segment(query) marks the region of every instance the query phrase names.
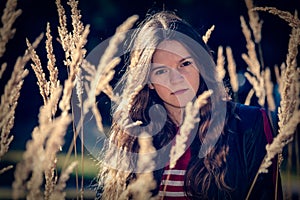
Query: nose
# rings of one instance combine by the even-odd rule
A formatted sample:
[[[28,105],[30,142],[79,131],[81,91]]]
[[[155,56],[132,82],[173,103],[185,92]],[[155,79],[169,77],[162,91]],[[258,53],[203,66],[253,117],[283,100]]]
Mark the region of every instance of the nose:
[[[172,68],[170,71],[170,82],[173,84],[179,83],[184,80],[184,78],[180,71],[176,68]]]

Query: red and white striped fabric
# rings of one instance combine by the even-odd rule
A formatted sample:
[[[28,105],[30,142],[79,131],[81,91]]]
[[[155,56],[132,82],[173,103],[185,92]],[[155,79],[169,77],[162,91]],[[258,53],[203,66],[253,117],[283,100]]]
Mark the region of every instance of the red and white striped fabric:
[[[186,152],[178,159],[174,168],[170,169],[169,165],[164,168],[164,172],[162,178],[159,191],[159,196],[163,197],[164,200],[184,200],[189,199],[185,196],[184,189],[184,178],[186,171],[187,167],[191,157],[191,152],[189,147]]]

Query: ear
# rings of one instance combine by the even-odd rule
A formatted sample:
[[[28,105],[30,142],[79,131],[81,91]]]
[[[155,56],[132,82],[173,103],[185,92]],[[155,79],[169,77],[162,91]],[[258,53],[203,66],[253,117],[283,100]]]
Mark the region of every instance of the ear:
[[[148,86],[150,89],[154,89],[154,88],[153,84],[149,82],[148,85]]]

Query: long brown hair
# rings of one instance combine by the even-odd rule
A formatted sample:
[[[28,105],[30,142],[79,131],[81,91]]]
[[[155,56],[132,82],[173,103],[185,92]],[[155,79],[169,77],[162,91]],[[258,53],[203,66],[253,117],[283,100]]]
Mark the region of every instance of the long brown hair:
[[[197,134],[192,144],[192,159],[186,173],[184,186],[187,196],[205,198],[210,187],[213,184],[218,188],[225,191],[230,189],[225,182],[226,164],[226,157],[228,150],[226,143],[226,135],[222,134],[218,141],[217,145],[203,158],[198,158],[199,147],[203,141],[207,133],[212,121],[212,110],[215,106],[212,102],[222,102],[227,95],[221,83],[216,82],[215,75],[215,67],[210,50],[203,41],[201,36],[186,22],[173,13],[166,11],[162,11],[147,17],[139,26],[132,37],[134,38],[129,45],[130,49],[130,57],[127,70],[115,89],[121,91],[120,100],[112,109],[113,115],[113,121],[109,141],[119,148],[129,152],[139,152],[139,145],[137,141],[139,130],[123,128],[130,123],[140,121],[151,133],[151,129],[155,128],[156,124],[151,122],[149,111],[155,105],[165,106],[155,90],[150,90],[147,84],[152,56],[158,44],[164,40],[178,40],[191,54],[195,59],[200,72],[200,85],[197,94],[198,95],[213,85],[214,94],[205,106],[201,108],[199,113],[201,120],[198,127]],[[167,116],[166,122],[159,132],[153,136],[153,144],[156,149],[160,149],[170,142],[174,137],[176,133],[176,126],[169,116]],[[135,177],[134,172],[129,170],[125,175],[127,181],[123,184],[124,188]],[[109,149],[109,144],[105,150],[107,160],[113,154]],[[136,158],[130,158],[130,167],[135,167]],[[218,128],[214,129],[223,133],[223,124],[220,123]],[[161,112],[159,108],[155,112]],[[161,180],[157,180],[158,184]],[[169,149],[166,149],[167,154]]]

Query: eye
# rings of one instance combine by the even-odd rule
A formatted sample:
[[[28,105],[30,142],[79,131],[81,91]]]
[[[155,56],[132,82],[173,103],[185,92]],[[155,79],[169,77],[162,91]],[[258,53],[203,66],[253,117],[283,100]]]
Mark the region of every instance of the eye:
[[[181,63],[181,67],[185,67],[191,65],[193,63],[190,61],[183,61],[185,62]]]
[[[162,69],[158,69],[154,71],[155,76],[156,75],[160,75],[168,72],[168,70],[164,68],[160,68]]]

